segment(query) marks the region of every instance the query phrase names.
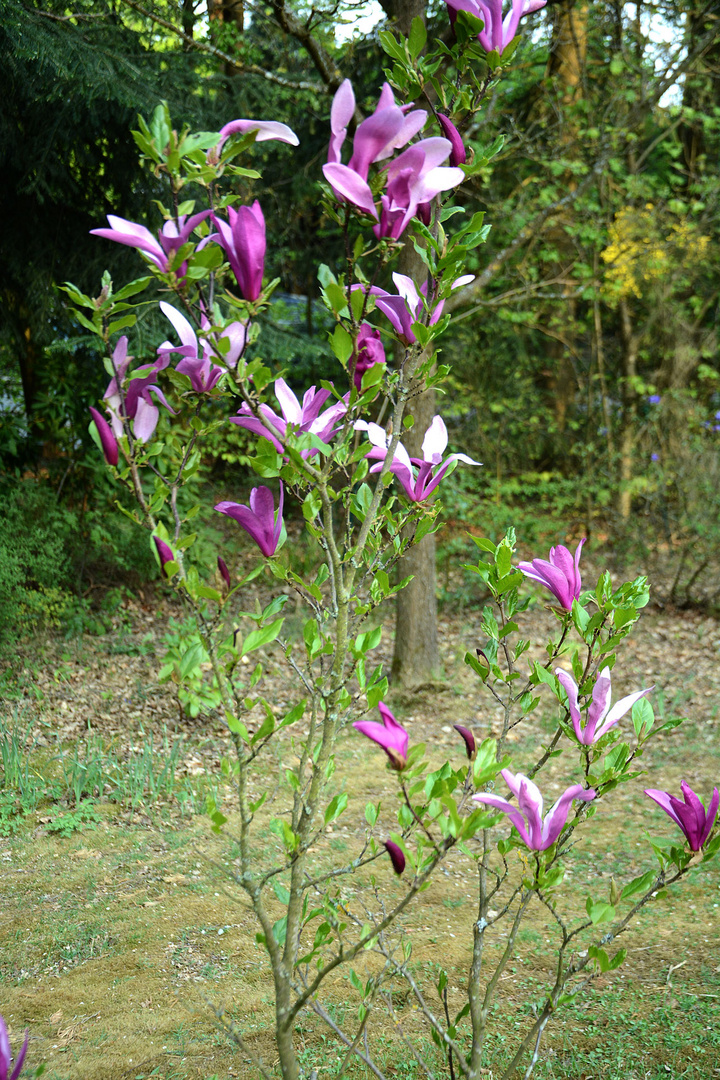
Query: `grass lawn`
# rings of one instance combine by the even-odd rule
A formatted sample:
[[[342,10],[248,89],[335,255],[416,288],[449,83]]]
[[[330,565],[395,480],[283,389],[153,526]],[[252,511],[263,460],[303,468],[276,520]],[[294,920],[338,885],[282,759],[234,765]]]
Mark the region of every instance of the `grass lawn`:
[[[45,1061],[50,1080],[116,1080],[155,1076],[162,1080],[257,1075],[213,1022],[212,1007],[222,1007],[238,1021],[251,1047],[273,1067],[272,990],[252,914],[231,876],[236,854],[232,839],[236,803],[220,767],[229,743],[217,719],[180,720],[172,692],[154,681],[159,634],[153,616],[138,606],[124,611],[123,633],[32,647],[3,678],[0,831],[3,901],[0,911],[0,1005],[16,1047],[26,1026],[30,1029],[29,1067]],[[691,873],[677,902],[661,898],[646,907],[622,942],[629,955],[619,971],[596,979],[585,993],[561,1009],[548,1028],[535,1077],[580,1080],[684,1077],[701,1080],[720,1075],[720,876],[712,868]],[[670,838],[672,822],[641,793],[644,786],[677,789],[683,777],[705,798],[720,778],[718,627],[710,618],[650,612],[644,616],[632,645],[619,657],[614,697],[655,681],[656,714],[688,716],[688,723],[660,737],[641,761],[645,773],[603,803],[590,828],[568,857],[568,883],[560,906],[582,916],[586,895],[606,898],[612,877],[620,884],[654,866],[647,838]],[[481,638],[478,612],[442,621],[446,684],[390,700],[398,717],[438,763],[450,752],[459,766],[463,752],[452,723],[469,723],[482,736],[492,733],[498,720],[461,658]],[[460,1008],[469,964],[475,890],[474,865],[455,851],[397,930],[412,946],[416,973],[427,976],[440,962],[447,971],[449,1007]],[[522,926],[515,955],[501,981],[488,1048],[487,1076],[497,1076],[542,997],[558,936],[539,904]],[[366,836],[365,801],[383,799],[378,838],[394,826],[394,780],[380,752],[349,730],[339,742],[337,775],[346,775],[349,809],[327,832],[316,854],[320,863],[352,858]],[[427,1076],[401,1040],[417,1033],[422,1056],[432,1072],[438,1067],[435,1051],[401,982],[389,992],[392,1015],[376,1010],[370,1025],[376,1059],[388,1076]],[[297,1034],[304,1067],[326,1077],[337,1071],[346,1053],[313,1014],[301,1016]],[[551,721],[538,709],[527,731],[512,743],[513,767],[521,771],[535,758]],[[336,1021],[356,1014],[359,999],[343,973],[323,990],[323,1000]],[[577,774],[577,756],[570,746],[545,769],[542,786],[549,798]],[[369,870],[343,880],[341,900],[352,913],[373,901]],[[263,774],[268,786],[294,754],[294,734],[285,736]],[[209,793],[229,817],[223,836],[214,836],[201,806]],[[292,688],[269,652],[275,702],[291,701]],[[384,858],[371,869],[393,896],[401,887]],[[532,617],[533,642],[539,647],[548,617],[539,606]],[[261,813],[257,836],[260,858],[279,842],[263,829]],[[355,964],[360,978],[374,970],[372,953]],[[354,1062],[347,1075],[372,1075]],[[388,633],[377,652],[389,658]],[[520,872],[520,856],[512,852],[511,869]],[[499,956],[502,937],[488,957]]]

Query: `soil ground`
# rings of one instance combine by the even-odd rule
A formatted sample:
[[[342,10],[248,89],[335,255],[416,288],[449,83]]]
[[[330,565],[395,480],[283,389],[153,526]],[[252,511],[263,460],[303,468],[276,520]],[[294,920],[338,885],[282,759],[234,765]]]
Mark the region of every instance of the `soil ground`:
[[[27,646],[3,678],[3,732],[15,732],[34,776],[55,791],[30,811],[5,805],[5,834],[0,836],[3,900],[0,910],[0,1005],[16,1047],[29,1027],[31,1067],[44,1060],[50,1080],[123,1080],[153,1076],[166,1080],[257,1075],[244,1057],[213,1024],[212,1006],[228,1010],[271,1069],[276,1064],[271,1035],[273,993],[251,914],[232,879],[234,797],[220,769],[230,743],[217,717],[180,718],[172,689],[156,683],[162,636],[173,610],[165,602],[141,598],[125,602],[109,635],[72,641],[41,639]],[[645,909],[623,943],[629,956],[618,972],[596,979],[586,993],[561,1010],[548,1032],[537,1077],[585,1080],[672,1077],[706,1080],[720,1075],[720,882],[716,864],[691,874],[679,897],[659,899]],[[593,819],[592,843],[584,840],[571,852],[568,912],[583,913],[585,896],[606,899],[612,876],[621,884],[654,866],[646,836],[668,839],[674,826],[641,792],[644,785],[677,791],[682,778],[705,798],[720,779],[720,627],[711,617],[649,608],[617,662],[613,697],[653,683],[656,715],[688,717],[684,725],[657,738],[642,761],[644,774],[622,788]],[[498,717],[462,656],[482,640],[478,609],[440,620],[446,680],[411,694],[391,694],[390,703],[415,742],[424,741],[433,760],[463,753],[452,723],[471,725],[481,737],[497,732]],[[469,965],[474,883],[470,861],[457,854],[401,922],[420,973],[441,962],[449,974],[449,1006],[458,1008]],[[503,977],[489,1050],[488,1076],[497,1070],[541,998],[553,957],[554,931],[538,908],[521,929],[516,956]],[[338,772],[347,775],[349,809],[327,833],[319,859],[353,857],[366,834],[365,801],[383,799],[384,836],[392,822],[395,781],[380,752],[349,730],[339,743]],[[173,786],[141,800],[129,792],[123,803],[104,801],[102,776],[84,819],[71,820],[73,805],[52,787],[79,748],[101,747],[106,769],[135,767],[145,753],[160,763],[175,745]],[[419,1030],[418,1016],[399,993],[392,996],[395,1017],[379,1022],[374,1033],[380,1067],[391,1077],[425,1075],[398,1039]],[[305,1067],[330,1076],[345,1055],[312,1015],[297,1030]],[[552,727],[540,708],[526,734],[518,734],[512,745],[514,769],[524,772]],[[265,693],[279,709],[290,708],[294,694],[286,671],[270,647]],[[577,771],[577,757],[569,748],[544,770],[543,788],[551,800]],[[357,1009],[357,998],[343,975],[330,984],[325,997],[338,1024]],[[532,656],[539,656],[553,617],[540,603],[527,615]],[[213,836],[207,816],[193,812],[210,793],[230,818],[223,836]],[[342,892],[342,901],[359,912],[370,882],[367,875]],[[374,872],[391,893],[400,888],[384,860]],[[372,659],[390,661],[391,637],[388,629]],[[288,735],[272,768],[293,757],[294,743]],[[426,1041],[422,1050],[430,1062],[434,1049]]]

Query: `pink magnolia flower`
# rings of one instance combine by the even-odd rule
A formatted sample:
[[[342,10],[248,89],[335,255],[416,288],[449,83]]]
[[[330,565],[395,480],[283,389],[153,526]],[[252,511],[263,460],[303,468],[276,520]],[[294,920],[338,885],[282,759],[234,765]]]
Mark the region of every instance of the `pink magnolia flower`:
[[[331,395],[331,391],[327,389],[316,390],[315,386],[310,387],[304,394],[302,405],[285,380],[281,378],[275,381],[275,393],[280,405],[282,417],[278,416],[268,405],[263,404],[258,408],[261,414],[270,426],[270,430],[253,414],[245,402],[236,417],[229,418],[232,422],[269,440],[281,454],[283,452],[288,426],[298,434],[310,432],[326,443],[331,439],[337,427],[338,422],[347,410],[347,398],[342,399],[323,411],[322,407]],[[301,451],[301,456],[306,459],[316,454],[317,450],[311,448]]]
[[[357,338],[353,379],[356,388],[360,393],[362,384],[362,378],[366,371],[378,364],[386,364],[385,351],[381,341],[381,336],[379,331],[365,323],[360,326]]]
[[[375,721],[357,721],[353,723],[353,727],[383,748],[389,759],[392,768],[396,771],[401,771],[406,767],[409,738],[408,732],[397,722],[389,708],[383,702],[379,702],[378,707],[382,720],[382,724]]]
[[[189,217],[181,215],[176,222],[171,219],[165,222],[156,239],[146,227],[113,215],[106,215],[111,228],[92,229],[90,233],[129,246],[133,246],[146,254],[151,262],[163,273],[169,273],[169,256],[189,241],[191,234],[198,224],[210,215],[209,209]],[[184,278],[188,264],[184,262],[176,271],[180,278]]]
[[[376,306],[388,319],[402,342],[407,345],[415,343],[417,339],[412,329],[413,323],[421,321],[426,306],[427,294],[427,283],[423,284],[419,290],[411,277],[398,273],[393,273],[392,277],[398,293],[392,294],[377,286],[372,286],[369,291],[376,299]],[[440,319],[445,301],[441,301],[433,307],[428,320],[428,325],[434,325]],[[456,280],[452,287],[453,291],[473,281],[475,275],[465,275]],[[351,289],[363,289],[362,285],[356,284]]]
[[[548,0],[512,0],[511,7],[503,20],[502,9],[502,0],[446,0],[451,20],[454,24],[458,11],[463,10],[484,21],[484,28],[477,37],[481,45],[488,52],[495,50],[501,55],[503,50],[516,36],[520,20],[525,16],[543,8]]]
[[[720,804],[720,793],[715,786],[712,797],[707,811],[699,798],[685,781],[681,781],[682,801],[668,792],[655,789],[645,789],[644,793],[656,802],[675,822],[683,832],[692,851],[700,851],[708,838],[715,822]]]
[[[448,436],[445,424],[440,416],[436,414],[427,430],[422,446],[423,459],[410,458],[404,446],[398,442],[390,469],[400,482],[408,498],[415,502],[420,502],[427,498],[440,483],[453,463],[459,461],[474,465],[480,464],[464,454],[450,454],[443,462],[442,455],[447,446]],[[355,429],[366,431],[373,446],[366,457],[379,462],[371,467],[370,473],[378,473],[384,469],[391,437],[377,424],[356,420]]]
[[[581,579],[579,569],[579,562],[585,537],[578,544],[573,558],[568,549],[561,545],[551,548],[548,561],[534,558],[531,563],[524,562],[518,563],[518,569],[527,577],[541,584],[552,592],[562,607],[569,611],[572,609],[572,602],[579,597],[581,590]]]
[[[14,1064],[12,1072],[8,1071],[13,1061],[7,1028],[3,1016],[0,1014],[0,1080],[18,1080],[25,1060],[29,1041],[29,1034],[26,1029],[24,1042]]]
[[[95,407],[90,407],[90,411],[93,419],[94,420],[105,458],[108,464],[115,466],[118,464],[119,456],[119,449],[116,439],[108,422],[102,414]]]
[[[386,840],[384,845],[391,860],[395,873],[401,875],[404,871],[406,863],[404,853],[398,844],[391,840]]]
[[[633,693],[621,699],[611,708],[611,669],[607,666],[601,670],[593,687],[591,703],[588,708],[585,726],[582,728],[578,698],[579,688],[571,676],[561,669],[556,669],[555,674],[567,693],[569,711],[576,737],[582,745],[591,746],[606,734],[632,707],[634,703],[651,692],[654,686]]]
[[[123,434],[122,408],[133,425],[133,435],[144,444],[151,438],[159,418],[158,400],[170,413],[175,414],[155,380],[158,372],[168,365],[167,356],[150,365],[144,365],[136,370],[126,389],[122,389],[132,357],[127,354],[128,339],[123,335],[118,341],[113,354],[113,359],[118,376],[109,382],[104,398],[110,412],[113,431],[118,438]]]
[[[177,371],[188,376],[195,391],[199,393],[210,392],[227,369],[211,362],[211,352],[208,342],[204,339],[200,339],[200,345],[192,325],[181,312],[168,303],[160,301],[160,309],[173,325],[181,341],[181,346],[174,346],[168,340],[158,347],[158,354],[164,357],[174,352],[182,354],[183,358],[176,366]]]
[[[415,143],[394,159],[385,167],[388,179],[386,191],[381,196],[381,210],[380,221],[373,229],[376,236],[398,238],[421,207],[427,207],[438,194],[459,184],[465,179],[462,169],[455,167],[441,167],[441,162],[446,161],[453,151],[453,144],[448,138],[432,137]]]
[[[167,543],[157,536],[153,534],[153,539],[161,565],[161,569],[165,574],[165,568],[168,563],[175,561],[175,555],[171,548]]]
[[[221,502],[214,507],[216,511],[236,520],[255,542],[266,557],[270,557],[276,553],[280,540],[283,526],[282,513],[284,497],[284,489],[281,481],[278,508],[275,512],[273,493],[267,486],[261,486],[250,491],[249,506],[228,501]]]
[[[264,218],[258,199],[250,207],[244,206],[237,211],[228,206],[228,223],[213,213],[213,222],[219,231],[211,236],[224,250],[236,279],[243,298],[251,302],[256,301],[261,292],[266,248],[266,231]]]
[[[423,110],[406,111],[412,106],[397,107],[391,87],[384,82],[375,112],[359,124],[353,140],[353,153],[347,166],[341,163],[341,149],[347,133],[347,126],[355,113],[355,100],[351,83],[346,79],[336,92],[331,109],[331,135],[327,164],[322,167],[324,175],[338,199],[350,202],[377,219],[377,212],[372,192],[367,182],[370,165],[388,157],[397,149],[407,144],[411,138],[421,130],[427,120],[427,113]]]
[[[573,800],[590,801],[595,798],[596,792],[592,789],[585,789],[579,784],[569,787],[555,803],[543,819],[543,798],[538,788],[532,780],[520,773],[514,775],[507,768],[500,773],[518,801],[517,808],[501,797],[490,793],[481,793],[472,797],[476,801],[496,808],[508,816],[520,835],[521,839],[530,850],[544,851],[555,843],[566,823]]]

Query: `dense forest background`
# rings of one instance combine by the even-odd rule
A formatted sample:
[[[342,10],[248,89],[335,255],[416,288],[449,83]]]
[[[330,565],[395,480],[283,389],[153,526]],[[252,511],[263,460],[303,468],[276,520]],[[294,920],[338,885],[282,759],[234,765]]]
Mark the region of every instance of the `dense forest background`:
[[[478,157],[503,138],[502,149],[457,197],[466,211],[486,210],[491,235],[469,269],[477,279],[453,297],[455,319],[443,342],[443,359],[452,365],[442,406],[455,447],[484,462],[484,468],[456,473],[443,498],[450,524],[440,540],[440,589],[465,601],[467,586],[455,570],[463,561],[467,527],[495,535],[515,521],[524,544],[591,536],[616,558],[659,570],[657,595],[665,602],[719,604],[716,565],[720,535],[720,366],[718,359],[720,188],[720,20],[715,2],[666,0],[625,4],[615,0],[550,0],[527,24],[510,73],[491,87],[478,118],[462,136]],[[268,223],[267,275],[281,280],[257,346],[266,363],[299,389],[333,374],[316,282],[317,264],[340,265],[340,237],[334,224],[321,216],[315,188],[327,150],[330,95],[344,77],[352,78],[359,104],[371,108],[390,61],[381,48],[377,30],[424,13],[431,36],[448,33],[445,5],[385,0],[372,30],[369,6],[333,3],[311,8],[294,0],[200,2],[163,0],[78,0],[74,3],[0,0],[0,141],[3,238],[0,282],[0,637],[50,620],[85,628],[98,624],[98,599],[112,583],[136,584],[156,573],[146,543],[123,514],[88,432],[88,409],[103,393],[107,377],[93,340],[73,319],[60,286],[68,279],[96,296],[104,269],[119,283],[141,272],[136,252],[88,235],[110,212],[157,229],[161,220],[145,216],[154,196],[152,174],[140,168],[130,130],[164,98],[177,125],[213,131],[235,117],[284,120],[299,134],[297,150],[270,142],[255,149],[263,171],[262,186],[243,180],[248,200],[261,193]],[[224,425],[197,482],[240,493],[252,483],[241,429]],[[149,314],[134,330],[133,351],[153,353],[160,332]],[[215,534],[207,523],[203,541],[211,549]]]

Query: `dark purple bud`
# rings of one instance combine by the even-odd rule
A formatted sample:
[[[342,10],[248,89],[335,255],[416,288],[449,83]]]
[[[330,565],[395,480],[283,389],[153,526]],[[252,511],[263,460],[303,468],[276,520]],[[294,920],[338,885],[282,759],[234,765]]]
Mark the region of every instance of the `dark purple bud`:
[[[428,227],[431,225],[432,217],[432,206],[430,202],[426,202],[418,205],[416,213],[418,218]]]
[[[110,426],[104,416],[95,407],[90,407],[90,411],[98,433],[105,458],[108,464],[115,466],[118,464],[119,456],[119,451],[117,442]]]
[[[218,555],[217,562],[218,570],[228,589],[231,589],[231,577],[227,566],[222,557]]]
[[[437,114],[437,116],[446,138],[450,141],[452,148],[450,155],[450,165],[456,167],[466,163],[467,159],[467,153],[462,139],[454,124],[447,117],[442,114]]]
[[[155,544],[163,572],[167,563],[175,561],[174,553],[168,544],[157,536],[153,536],[153,540]]]
[[[389,855],[395,872],[400,876],[404,871],[406,862],[404,854],[401,848],[393,840],[384,841],[384,845]]]
[[[473,732],[467,728],[455,723],[454,728],[462,737],[465,743],[467,756],[470,761],[474,760],[476,753],[476,744]]]

